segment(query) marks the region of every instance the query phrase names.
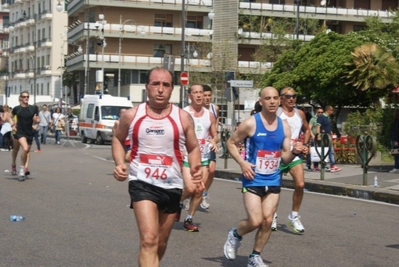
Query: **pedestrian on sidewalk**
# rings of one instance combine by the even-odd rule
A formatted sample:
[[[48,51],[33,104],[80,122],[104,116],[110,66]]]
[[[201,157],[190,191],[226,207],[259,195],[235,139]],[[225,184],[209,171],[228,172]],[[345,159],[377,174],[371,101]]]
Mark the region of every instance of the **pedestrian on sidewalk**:
[[[277,208],[281,189],[280,168],[280,161],[287,164],[300,154],[305,148],[301,142],[296,142],[290,150],[291,131],[288,123],[277,116],[276,112],[280,102],[280,98],[277,90],[272,87],[266,87],[261,92],[259,101],[262,107],[262,111],[248,118],[241,123],[238,128],[227,141],[227,146],[234,160],[240,165],[242,173],[242,187],[244,205],[248,218],[241,221],[238,228],[231,228],[228,232],[228,236],[224,246],[224,254],[227,259],[234,261],[243,236],[257,229],[253,250],[248,259],[248,266],[266,266],[263,261],[260,255],[271,234],[271,226],[274,214]],[[245,160],[241,158],[237,146],[240,143],[245,140],[245,148],[248,153]]]
[[[394,112],[393,120],[391,126],[390,138],[391,148],[394,149],[399,149],[399,109]],[[389,172],[392,173],[399,173],[399,154],[395,154],[393,155],[394,159],[394,168]]]
[[[321,133],[330,134],[328,135],[333,135],[332,128],[332,124],[331,117],[332,113],[333,115],[334,109],[332,106],[328,105],[324,107],[324,111],[322,115],[317,118],[317,127],[316,127],[319,139],[318,142],[321,141]],[[336,166],[334,154],[335,154],[333,142],[331,142],[330,147],[329,155],[330,167],[330,172],[338,172],[342,170],[342,169],[337,166]]]
[[[60,139],[62,131],[63,129],[64,131],[65,124],[64,117],[65,117],[61,112],[61,108],[59,107],[58,106],[53,114],[53,121],[52,123],[55,135],[55,144],[59,145],[60,143]]]
[[[9,151],[13,149],[13,143],[11,135],[12,131],[12,127],[9,121],[12,118],[11,109],[6,103],[3,107],[3,111],[1,115],[0,121],[2,121],[2,126],[0,132],[1,139],[0,146],[2,151]]]
[[[39,122],[40,134],[40,138],[41,144],[46,144],[47,135],[48,129],[51,125],[51,114],[48,110],[48,108],[46,104],[44,104],[42,108],[42,111],[39,112],[40,124]]]

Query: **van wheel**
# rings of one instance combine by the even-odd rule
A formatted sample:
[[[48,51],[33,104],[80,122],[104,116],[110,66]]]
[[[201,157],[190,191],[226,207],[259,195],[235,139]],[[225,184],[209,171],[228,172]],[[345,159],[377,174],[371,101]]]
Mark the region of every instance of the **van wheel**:
[[[96,144],[99,145],[103,145],[104,143],[104,141],[101,136],[100,132],[98,132],[96,138]]]
[[[85,137],[83,130],[81,134],[82,143],[87,143],[87,140],[88,142],[86,135]]]

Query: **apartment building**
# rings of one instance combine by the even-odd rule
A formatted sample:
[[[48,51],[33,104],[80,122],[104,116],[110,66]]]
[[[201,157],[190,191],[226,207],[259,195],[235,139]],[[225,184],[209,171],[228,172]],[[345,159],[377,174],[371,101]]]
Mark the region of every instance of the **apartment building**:
[[[388,23],[392,15],[388,10],[398,8],[398,0],[245,0],[184,0],[184,6],[182,0],[121,0],[117,1],[95,0],[73,0],[68,3],[67,12],[58,13],[54,2],[50,1],[10,0],[10,44],[9,72],[11,77],[8,82],[12,92],[17,93],[28,88],[31,93],[34,88],[32,83],[33,75],[32,60],[33,52],[36,51],[37,95],[47,94],[59,96],[61,66],[63,55],[65,55],[65,66],[72,80],[70,102],[77,103],[80,95],[104,91],[113,95],[128,96],[135,103],[141,102],[146,98],[144,84],[148,70],[153,67],[162,65],[171,67],[175,74],[174,81],[176,85],[172,98],[173,102],[178,103],[182,101],[179,79],[181,69],[189,72],[191,82],[196,73],[209,73],[211,78],[202,82],[213,83],[212,74],[223,71],[233,70],[242,74],[255,73],[261,74],[273,67],[273,61],[255,62],[253,55],[264,41],[274,37],[271,27],[261,31],[241,27],[240,20],[242,16],[258,16],[275,19],[280,18],[288,18],[293,21],[306,18],[316,20],[330,30],[342,33],[359,30],[365,26],[364,19],[370,16],[377,16]],[[249,108],[256,98],[256,94],[249,90],[240,90],[240,105]],[[293,30],[286,35],[306,41],[311,40],[314,36],[306,32]],[[217,90],[217,103],[223,100],[224,83],[213,84]],[[32,45],[35,32],[41,45],[34,51]],[[68,26],[64,27],[62,20],[68,15]],[[33,14],[37,14],[36,23],[32,23]],[[66,39],[62,34],[67,31]]]
[[[48,101],[64,97],[65,93],[68,94],[61,85],[61,79],[64,63],[64,55],[67,51],[66,39],[67,29],[67,12],[58,12],[56,9],[56,2],[49,0],[5,0],[2,7],[7,7],[9,11],[7,25],[3,25],[7,36],[8,47],[3,48],[3,56],[6,56],[7,66],[7,75],[1,78],[6,81],[10,95],[16,95],[25,90],[29,92],[33,96],[31,101],[35,102],[39,102],[45,99]]]

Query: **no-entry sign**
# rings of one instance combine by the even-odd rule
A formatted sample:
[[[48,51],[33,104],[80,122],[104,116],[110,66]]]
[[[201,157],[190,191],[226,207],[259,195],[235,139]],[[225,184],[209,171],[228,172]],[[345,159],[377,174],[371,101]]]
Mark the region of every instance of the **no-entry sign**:
[[[182,72],[180,76],[180,81],[182,85],[187,85],[189,80],[189,77],[187,72]]]

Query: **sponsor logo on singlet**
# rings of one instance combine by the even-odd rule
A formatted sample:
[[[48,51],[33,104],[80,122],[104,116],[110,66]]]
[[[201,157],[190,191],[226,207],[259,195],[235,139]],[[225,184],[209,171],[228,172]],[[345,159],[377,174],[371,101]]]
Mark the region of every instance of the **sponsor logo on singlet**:
[[[152,126],[146,129],[147,136],[148,135],[165,135],[165,130],[160,126]]]

